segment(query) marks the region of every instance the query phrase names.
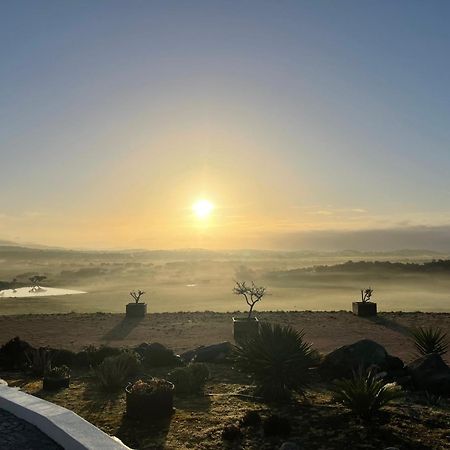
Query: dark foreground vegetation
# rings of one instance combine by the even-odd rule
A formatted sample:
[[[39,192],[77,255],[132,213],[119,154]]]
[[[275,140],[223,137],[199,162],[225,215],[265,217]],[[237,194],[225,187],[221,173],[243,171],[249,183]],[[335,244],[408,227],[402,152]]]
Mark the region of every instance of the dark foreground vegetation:
[[[16,337],[0,348],[1,375],[12,386],[20,386],[23,390],[69,408],[110,434],[117,436],[132,448],[147,449],[221,448],[278,449],[286,441],[310,449],[336,449],[349,448],[384,449],[391,446],[400,449],[449,449],[450,429],[450,370],[440,355],[446,352],[447,337],[439,329],[415,331],[410,338],[411,351],[417,352],[411,361],[404,361],[388,352],[376,342],[364,339],[324,355],[316,351],[303,333],[288,326],[265,323],[258,336],[236,347],[227,342],[190,350],[179,355],[159,343],[143,343],[127,349],[104,346],[98,347],[90,346],[76,352],[62,349],[36,348]],[[149,395],[159,391],[170,392],[174,384],[174,411],[166,416],[149,420],[144,412],[132,415],[127,409],[127,398],[131,393]],[[44,391],[42,378],[70,379],[70,387]]]

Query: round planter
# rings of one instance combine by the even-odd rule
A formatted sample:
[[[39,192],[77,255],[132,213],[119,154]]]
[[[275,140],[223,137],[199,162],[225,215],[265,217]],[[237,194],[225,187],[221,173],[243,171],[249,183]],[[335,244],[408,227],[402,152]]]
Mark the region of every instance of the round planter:
[[[235,342],[239,343],[249,339],[253,337],[258,334],[259,330],[259,322],[257,317],[251,317],[250,319],[241,317],[233,317],[233,335]]]
[[[130,391],[129,387],[125,388],[126,394],[126,412],[127,416],[134,419],[159,418],[169,417],[173,412],[173,405],[174,385],[170,382],[170,390],[160,390],[150,394],[144,393],[134,393]]]
[[[354,314],[361,317],[372,317],[377,315],[377,304],[373,302],[353,302],[352,304],[352,308],[353,314]]]
[[[130,303],[126,305],[126,317],[129,318],[139,318],[144,317],[147,313],[147,304],[145,303]]]
[[[68,388],[70,384],[70,378],[71,377],[58,379],[59,378],[45,378],[44,376],[43,383],[43,390],[51,391],[52,390],[56,390],[64,388]]]

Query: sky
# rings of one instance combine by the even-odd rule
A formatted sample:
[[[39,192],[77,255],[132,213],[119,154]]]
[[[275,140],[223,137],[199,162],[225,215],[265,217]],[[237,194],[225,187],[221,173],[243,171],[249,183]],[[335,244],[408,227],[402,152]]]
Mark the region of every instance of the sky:
[[[450,247],[450,82],[450,2],[443,0],[429,2],[410,0],[223,1],[63,0],[3,0],[0,5],[0,239],[78,248],[230,248],[309,249],[320,244],[320,236],[327,235],[326,246],[351,248],[353,235],[356,247]],[[207,217],[198,218],[191,206],[203,198],[215,206]]]

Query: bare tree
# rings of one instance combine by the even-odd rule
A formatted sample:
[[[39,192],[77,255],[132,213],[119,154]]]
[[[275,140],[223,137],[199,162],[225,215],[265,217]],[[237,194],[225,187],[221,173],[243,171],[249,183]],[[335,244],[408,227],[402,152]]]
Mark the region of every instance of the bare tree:
[[[31,277],[30,276],[29,280],[32,284],[31,290],[29,291],[33,292],[37,291],[41,289],[40,284],[40,283],[46,279],[47,279],[47,277],[42,275],[35,275]]]
[[[369,302],[374,291],[374,290],[369,287],[370,288],[362,289],[361,290],[361,301],[364,303]]]
[[[250,308],[248,314],[247,319],[250,319],[252,314],[253,309],[256,303],[260,301],[266,294],[266,288],[262,286],[256,286],[252,280],[252,286],[248,286],[244,280],[243,282],[235,281],[236,285],[233,289],[233,294],[243,296],[247,304]]]
[[[145,294],[145,291],[137,290],[139,291],[131,291],[130,294],[134,300],[135,300],[136,304],[139,303],[140,297]]]

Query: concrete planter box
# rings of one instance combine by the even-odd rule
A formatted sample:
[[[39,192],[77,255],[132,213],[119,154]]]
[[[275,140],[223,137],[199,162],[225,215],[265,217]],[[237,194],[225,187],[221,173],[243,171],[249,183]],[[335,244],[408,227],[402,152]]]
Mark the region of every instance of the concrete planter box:
[[[128,387],[126,389],[126,413],[128,417],[139,420],[145,420],[153,418],[167,418],[174,412],[173,403],[174,386],[171,382],[171,390],[160,390],[150,394],[144,393],[132,393]]]
[[[353,302],[352,304],[352,308],[353,314],[354,314],[361,317],[372,317],[377,315],[377,304],[373,302]]]
[[[130,303],[126,305],[126,317],[129,318],[139,318],[144,317],[147,313],[147,304],[145,303]]]
[[[251,317],[250,319],[241,317],[233,317],[233,335],[235,342],[239,343],[257,335],[259,330],[259,322],[257,317]]]

